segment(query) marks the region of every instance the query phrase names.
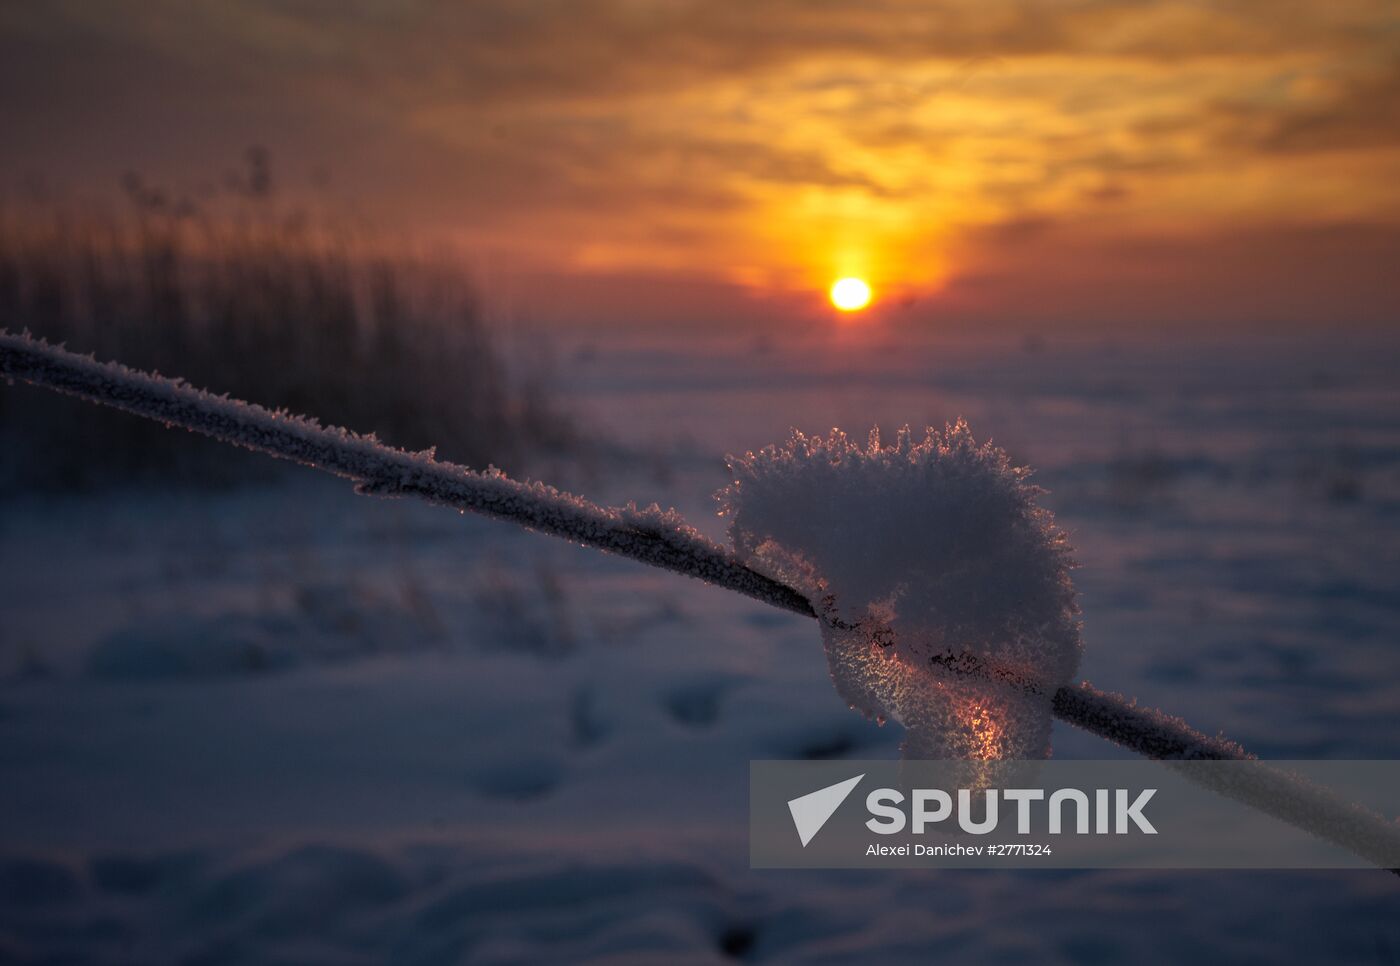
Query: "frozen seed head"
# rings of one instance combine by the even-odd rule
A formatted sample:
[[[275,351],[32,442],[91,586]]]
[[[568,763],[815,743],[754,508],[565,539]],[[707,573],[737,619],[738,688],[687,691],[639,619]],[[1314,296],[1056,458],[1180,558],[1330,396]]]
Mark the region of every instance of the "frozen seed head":
[[[803,591],[819,614],[831,676],[841,698],[868,716],[898,720],[906,729],[906,758],[1002,759],[1048,757],[1052,695],[1076,673],[1082,648],[1068,541],[1049,513],[1034,502],[1041,492],[999,447],[977,443],[961,419],[941,432],[929,429],[918,443],[906,427],[891,446],[884,446],[876,429],[863,447],[836,429],[827,438],[793,433],[787,444],[729,460],[733,483],[716,496],[731,519],[730,536],[737,556],[755,569]]]

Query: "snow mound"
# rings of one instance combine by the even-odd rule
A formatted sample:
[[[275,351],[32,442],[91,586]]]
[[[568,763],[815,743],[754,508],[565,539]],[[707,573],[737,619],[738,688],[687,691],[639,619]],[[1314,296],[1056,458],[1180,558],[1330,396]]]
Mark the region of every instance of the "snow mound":
[[[962,420],[940,433],[930,428],[920,443],[904,428],[893,446],[882,446],[877,428],[864,448],[836,429],[826,439],[794,432],[787,444],[729,459],[733,483],[717,495],[731,521],[730,534],[736,554],[750,566],[805,593],[820,617],[830,672],[839,695],[861,713],[905,725],[904,757],[971,760],[1041,758],[1049,756],[1052,694],[1075,675],[1082,649],[1067,537],[1035,500],[1042,490],[1026,481],[1030,470],[1011,465],[1003,449],[976,442]]]

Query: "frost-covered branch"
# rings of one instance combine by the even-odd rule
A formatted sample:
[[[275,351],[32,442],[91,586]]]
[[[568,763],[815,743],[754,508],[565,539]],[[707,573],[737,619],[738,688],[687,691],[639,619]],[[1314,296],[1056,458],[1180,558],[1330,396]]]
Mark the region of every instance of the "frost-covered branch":
[[[359,493],[383,496],[408,496],[513,522],[531,529],[689,576],[797,614],[817,618],[817,611],[803,594],[742,564],[730,550],[705,538],[673,510],[602,507],[544,484],[515,481],[494,468],[482,473],[436,459],[431,450],[414,454],[387,446],[373,438],[202,390],[177,380],[82,356],[27,335],[0,331],[0,375],[115,408],[279,458],[295,461],[353,481]],[[1236,743],[1202,734],[1180,720],[1084,683],[1054,690],[1051,709],[1057,718],[1149,758],[1186,761],[1253,758]],[[951,654],[936,662],[944,673],[1005,679],[1004,669],[975,655]],[[1392,823],[1350,806],[1343,818],[1381,836],[1397,834]],[[1268,805],[1268,795],[1251,799],[1223,790],[1299,825],[1310,811]],[[1268,770],[1271,792],[1289,785],[1284,773]]]
[[[76,354],[27,335],[0,331],[0,374],[205,435],[279,458],[293,461],[352,480],[360,492],[379,496],[408,496],[513,522],[525,527],[699,579],[800,615],[817,618],[816,610],[802,594],[741,564],[728,549],[707,539],[674,512],[651,508],[606,508],[540,483],[519,482],[494,469],[482,473],[435,459],[432,451],[412,453],[387,446],[375,438],[320,424],[312,419],[214,394],[173,379]],[[1148,757],[1194,759],[1250,757],[1236,744],[1197,733],[1184,722],[1085,685],[1055,690],[1052,706],[1056,717]],[[942,664],[949,673],[977,676],[997,673],[972,655],[952,656]]]
[[[528,528],[684,574],[799,614],[815,616],[810,604],[796,591],[740,565],[727,550],[693,529],[675,512],[652,507],[605,508],[541,483],[517,482],[494,468],[482,473],[435,459],[432,450],[412,453],[387,446],[376,439],[281,410],[276,411],[205,391],[173,379],[82,356],[31,337],[0,331],[0,374],[198,433],[242,447],[306,465],[352,480],[360,492],[380,496],[408,496],[517,523]]]
[[[0,375],[158,421],[350,479],[361,493],[387,497],[412,497],[497,518],[704,581],[803,616],[820,617],[805,595],[746,566],[725,547],[706,539],[673,510],[603,507],[540,483],[521,483],[493,468],[481,473],[435,459],[433,451],[407,452],[384,445],[375,438],[195,388],[182,381],[84,357],[30,336],[0,331]],[[1179,719],[1083,683],[1054,690],[1050,705],[1056,718],[1152,759],[1192,761],[1253,758],[1234,742],[1202,734]],[[1217,788],[1223,793],[1366,855],[1375,841],[1391,841],[1398,833],[1395,824],[1260,763],[1260,779],[1249,788]],[[951,654],[933,661],[942,674],[1016,681],[997,661],[972,654]],[[1034,679],[1025,688],[1043,694]]]
[[[1190,727],[1184,720],[1151,708],[1145,708],[1119,694],[1099,690],[1086,681],[1078,685],[1058,688],[1053,697],[1053,711],[1057,718],[1149,758],[1167,760],[1242,760],[1255,758],[1238,744],[1223,737],[1210,737]]]
[[[811,603],[798,592],[739,563],[728,549],[707,539],[671,510],[604,507],[543,484],[518,482],[493,469],[482,473],[435,459],[432,451],[412,453],[386,446],[378,440],[283,411],[275,411],[196,388],[181,381],[82,356],[27,335],[0,331],[0,374],[41,386],[351,479],[361,493],[385,496],[409,496],[514,522],[525,527],[699,579],[803,616],[818,617]],[[1058,688],[1052,700],[1056,717],[1151,758],[1212,759],[1249,757],[1238,745],[1198,733],[1182,721],[1086,685]],[[986,670],[976,658],[944,662],[949,671],[977,676]]]

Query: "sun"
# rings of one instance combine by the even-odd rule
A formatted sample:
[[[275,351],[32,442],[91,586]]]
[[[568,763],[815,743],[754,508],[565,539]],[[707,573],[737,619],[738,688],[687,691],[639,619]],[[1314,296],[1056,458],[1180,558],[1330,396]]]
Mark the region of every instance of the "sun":
[[[850,312],[862,309],[869,305],[872,295],[870,286],[862,278],[846,277],[838,280],[832,284],[829,293],[830,300],[837,309],[844,312]]]

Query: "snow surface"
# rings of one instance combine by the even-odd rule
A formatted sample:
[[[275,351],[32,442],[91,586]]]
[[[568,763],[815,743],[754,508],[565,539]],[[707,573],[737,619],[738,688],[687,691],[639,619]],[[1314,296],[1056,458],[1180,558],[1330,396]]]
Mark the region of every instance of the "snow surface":
[[[842,962],[1391,962],[1400,957],[1397,879],[1378,872],[751,872],[747,867],[747,761],[775,757],[893,757],[901,735],[851,714],[832,690],[811,621],[706,585],[486,520],[404,501],[367,500],[303,472],[284,485],[222,493],[140,492],[0,503],[0,962]],[[720,455],[835,425],[938,425],[960,414],[1029,466],[1076,551],[1086,645],[1080,673],[1273,758],[1396,758],[1400,744],[1400,352],[1384,344],[1317,346],[889,350],[877,344],[763,353],[761,346],[593,347],[568,366],[568,396],[628,446],[588,464],[540,471],[602,501],[674,504],[715,543],[725,536],[711,495],[727,481]],[[1127,754],[1084,732],[1055,723],[1055,755],[1083,759]]]
[[[795,432],[783,448],[771,447],[728,461],[735,481],[720,494],[736,551],[745,562],[817,601],[828,664],[837,692],[850,706],[879,721],[890,718],[905,726],[904,754],[911,758],[986,760],[1048,758],[1053,694],[1073,678],[1082,651],[1067,539],[1048,512],[1035,504],[1038,489],[1027,482],[1029,471],[1011,464],[1004,450],[977,442],[961,420],[940,433],[931,428],[917,441],[906,426],[891,445],[883,446],[877,428],[863,447],[836,429],[827,438]]]

